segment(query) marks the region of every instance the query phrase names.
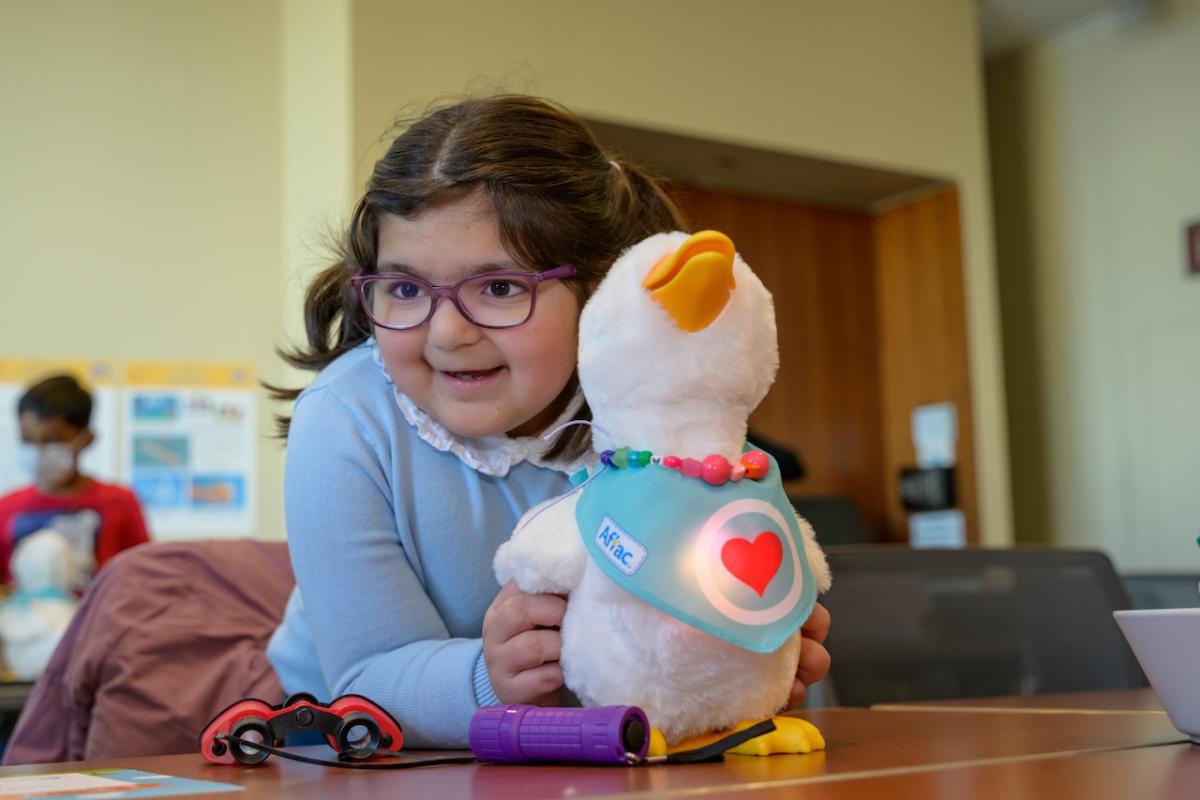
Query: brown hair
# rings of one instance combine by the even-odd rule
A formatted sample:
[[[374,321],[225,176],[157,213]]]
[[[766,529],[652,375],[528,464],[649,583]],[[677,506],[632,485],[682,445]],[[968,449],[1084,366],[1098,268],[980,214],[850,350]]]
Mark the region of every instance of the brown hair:
[[[509,95],[467,100],[432,111],[416,121],[396,126],[402,130],[376,165],[341,245],[341,260],[319,273],[307,290],[304,311],[308,347],[277,351],[291,365],[316,372],[372,335],[372,328],[348,279],[359,270],[375,271],[380,220],[388,213],[407,218],[481,190],[497,215],[501,239],[513,258],[537,271],[572,263],[578,272],[572,283],[582,301],[623,250],[651,234],[685,228],[683,216],[656,182],[635,166],[605,152],[582,121],[561,106],[530,96]],[[548,458],[572,458],[584,453],[591,443],[587,426],[573,426],[563,431],[545,453]],[[294,400],[301,390],[267,386],[278,400]],[[286,437],[290,417],[277,416],[279,434]],[[579,416],[591,419],[586,405]],[[578,385],[575,377],[567,389]]]
[[[18,401],[18,415],[30,413],[39,420],[61,418],[69,425],[80,430],[88,428],[93,410],[93,402],[91,394],[84,388],[74,376],[67,374],[58,374],[43,379],[29,387]]]

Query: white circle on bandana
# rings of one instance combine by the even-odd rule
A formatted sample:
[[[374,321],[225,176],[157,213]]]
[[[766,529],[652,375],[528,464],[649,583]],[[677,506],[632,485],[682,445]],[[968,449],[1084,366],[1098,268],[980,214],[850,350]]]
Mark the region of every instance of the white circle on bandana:
[[[719,509],[705,521],[693,550],[693,564],[698,583],[706,599],[722,615],[736,622],[747,625],[768,625],[783,618],[794,609],[800,598],[803,587],[803,574],[798,551],[789,526],[775,506],[762,500],[747,498],[734,501]],[[778,525],[789,548],[793,570],[792,586],[783,599],[768,608],[757,610],[743,608],[731,602],[720,590],[713,575],[713,564],[720,562],[719,547],[734,537],[729,536],[718,542],[718,537],[725,523],[737,516],[749,513],[760,513]]]

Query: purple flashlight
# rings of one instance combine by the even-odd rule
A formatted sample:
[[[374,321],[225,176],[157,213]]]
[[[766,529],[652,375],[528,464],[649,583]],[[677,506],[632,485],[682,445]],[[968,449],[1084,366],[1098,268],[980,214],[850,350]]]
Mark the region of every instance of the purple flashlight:
[[[633,706],[614,706],[590,708],[546,708],[527,705],[509,704],[481,708],[472,717],[469,728],[469,741],[472,752],[479,761],[499,763],[576,762],[599,764],[625,765],[641,762],[648,749],[650,728],[644,710]]]

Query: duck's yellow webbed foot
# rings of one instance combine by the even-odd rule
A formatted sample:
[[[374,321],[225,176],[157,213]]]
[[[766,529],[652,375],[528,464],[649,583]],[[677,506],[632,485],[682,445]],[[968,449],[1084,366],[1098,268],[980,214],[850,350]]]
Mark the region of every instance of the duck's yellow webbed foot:
[[[752,739],[734,748],[728,752],[742,755],[803,754],[825,749],[825,741],[819,730],[811,723],[801,718],[789,716],[776,716],[771,719],[776,726],[775,730]],[[755,722],[746,722],[738,725],[728,733],[744,729]]]
[[[728,751],[729,753],[745,755],[761,755],[807,753],[825,748],[825,741],[819,730],[811,723],[801,718],[788,716],[776,716],[771,719],[777,728],[773,731],[756,737]],[[759,720],[741,723],[727,730],[695,737],[668,746],[662,733],[657,727],[652,727],[648,756],[658,756],[700,748],[757,724]]]
[[[661,730],[655,726],[651,726],[650,733],[650,739],[648,747],[647,756],[650,757],[664,756],[668,754],[669,749],[666,743],[665,737]]]

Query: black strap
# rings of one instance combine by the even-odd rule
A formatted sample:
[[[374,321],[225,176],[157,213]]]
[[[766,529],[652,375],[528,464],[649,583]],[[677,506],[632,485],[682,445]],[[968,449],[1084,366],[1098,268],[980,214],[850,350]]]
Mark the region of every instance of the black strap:
[[[475,763],[476,759],[471,756],[446,756],[414,761],[392,762],[378,762],[348,759],[336,761],[309,757],[289,752],[257,742],[226,734],[217,734],[216,739],[236,743],[245,748],[253,748],[283,758],[313,765],[355,769],[401,769],[446,764],[456,764]],[[390,751],[378,751],[374,756],[400,757],[407,754]]]
[[[665,758],[665,763],[696,763],[719,760],[723,757],[725,752],[759,736],[772,732],[777,728],[770,718],[743,730],[724,737],[704,747],[669,754]]]

